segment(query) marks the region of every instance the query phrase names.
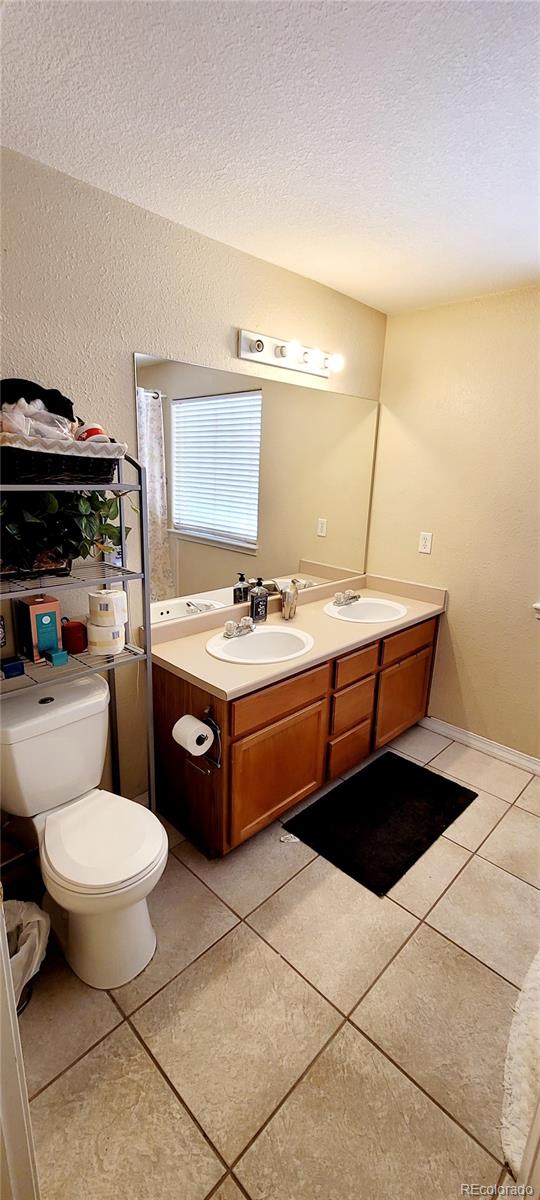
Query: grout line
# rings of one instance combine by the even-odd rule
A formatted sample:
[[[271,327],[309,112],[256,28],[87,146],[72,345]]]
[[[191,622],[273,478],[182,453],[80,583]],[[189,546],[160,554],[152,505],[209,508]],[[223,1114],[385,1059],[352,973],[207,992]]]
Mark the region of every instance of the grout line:
[[[242,1197],[244,1197],[248,1200],[253,1200],[250,1196],[245,1187],[235,1173],[231,1171],[230,1177],[240,1192]]]
[[[425,764],[426,768],[432,767],[435,773],[456,781],[469,790],[475,790],[479,793],[482,792],[502,801],[508,805],[513,806],[523,793],[525,789],[531,781],[529,778],[523,787],[513,800],[509,800],[483,786],[469,782],[459,777],[434,766],[437,757],[445,751],[440,751],[439,754]],[[501,762],[505,760],[495,759],[496,762]],[[465,748],[471,749],[469,746]],[[490,758],[493,756],[485,756]],[[514,768],[520,770],[522,768]]]
[[[459,1128],[501,1167],[504,1161],[502,1157],[498,1159],[494,1153],[490,1150],[468,1129],[446,1108],[435,1098],[419,1082],[367,1033],[352,1022],[347,1022],[358,1032],[380,1053],[433,1104],[441,1111]],[[501,1145],[501,1155],[503,1153]]]
[[[142,1036],[128,1017],[126,1023],[149,1058],[167,1084],[170,1089],[177,1100],[196,1126],[206,1142],[214,1152],[227,1174],[229,1171],[229,1165],[206,1131],[190,1108],[145,1041]],[[218,1182],[223,1184],[223,1176]]]
[[[199,876],[191,866],[175,855],[174,856],[191,874],[209,890],[214,897],[227,906],[234,915],[241,921],[243,921],[274,896],[311,864],[319,855],[313,850],[313,857],[307,863],[303,863],[292,875],[279,885],[262,900],[257,903],[254,907],[244,914],[240,914],[228,901],[224,900],[222,896],[212,888],[210,884]],[[306,843],[300,843],[310,849]],[[280,823],[278,818],[276,824]]]
[[[509,869],[477,852],[476,853],[483,863],[485,862],[513,878],[538,891],[540,891],[540,885],[535,884],[528,880],[523,879],[523,877],[509,870]]]
[[[259,931],[255,929],[245,921],[244,924],[249,931],[254,934],[284,962],[289,967],[313,990],[331,1007],[345,1020],[347,1013],[343,1010],[325,994],[309,979],[273,945]]]
[[[168,985],[176,980],[193,965],[201,959],[205,954],[222,941],[242,922],[239,920],[204,949],[195,957],[187,963],[174,975],[162,984],[150,995],[128,1013],[124,1013],[115,997],[115,1001],[123,1014],[124,1019],[129,1020],[134,1014],[139,1012],[148,1003],[160,994]]]
[[[86,1055],[90,1053],[113,1033],[117,1031],[126,1020],[123,1014],[121,1014],[121,1019],[104,1034],[88,1047],[72,1061],[45,1084],[30,1095],[28,1097],[30,1104],[49,1087],[56,1082],[74,1066],[78,1064]]]
[[[316,861],[320,856],[317,852],[313,851],[313,857],[306,863],[288,879],[267,896],[264,900],[260,902],[242,918],[245,921],[252,916],[270,900],[274,897],[289,884],[292,880],[297,878],[304,871]],[[311,850],[311,847],[307,847],[307,843],[300,843]]]
[[[398,957],[418,931],[423,923],[422,919],[414,917],[417,923],[405,940],[399,947],[389,960],[361,995],[347,1014],[347,1019],[350,1019],[352,1014],[372,989],[379,981],[386,971]],[[414,914],[410,914],[409,910],[405,910],[409,915],[414,916]]]
[[[346,1018],[343,1018],[339,1025],[332,1033],[314,1057],[287,1091],[276,1106],[265,1120],[257,1131],[244,1147],[231,1164],[231,1170],[232,1172],[273,1118],[282,1107],[297,1087],[347,1023]]]
[[[431,925],[426,921],[425,923],[428,928],[438,934],[462,952],[466,954],[486,969],[490,971],[504,982],[513,987],[519,995],[522,986],[517,984],[506,976],[502,975],[500,971],[488,964],[483,960],[435,926]]]

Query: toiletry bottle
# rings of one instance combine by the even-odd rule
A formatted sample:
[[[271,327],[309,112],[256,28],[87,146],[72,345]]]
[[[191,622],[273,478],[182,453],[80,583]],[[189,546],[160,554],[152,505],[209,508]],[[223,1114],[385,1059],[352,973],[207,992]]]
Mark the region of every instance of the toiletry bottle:
[[[233,588],[233,602],[236,604],[247,602],[249,594],[249,585],[243,572],[238,573],[238,582]]]
[[[263,622],[267,620],[268,606],[268,593],[263,584],[262,577],[258,577],[256,586],[250,590],[250,614],[254,622]]]

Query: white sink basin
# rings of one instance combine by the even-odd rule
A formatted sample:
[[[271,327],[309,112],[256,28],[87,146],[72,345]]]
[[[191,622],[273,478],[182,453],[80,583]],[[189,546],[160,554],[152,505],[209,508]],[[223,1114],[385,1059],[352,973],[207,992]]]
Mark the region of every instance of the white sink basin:
[[[227,638],[221,633],[210,638],[206,645],[207,652],[216,658],[233,663],[256,664],[267,664],[287,661],[300,657],[313,647],[313,638],[299,629],[289,629],[276,626],[257,627],[251,632],[239,637]]]
[[[400,603],[374,598],[360,598],[352,603],[338,607],[333,601],[324,606],[324,612],[335,619],[360,623],[371,623],[392,622],[404,617],[407,613],[407,608]]]

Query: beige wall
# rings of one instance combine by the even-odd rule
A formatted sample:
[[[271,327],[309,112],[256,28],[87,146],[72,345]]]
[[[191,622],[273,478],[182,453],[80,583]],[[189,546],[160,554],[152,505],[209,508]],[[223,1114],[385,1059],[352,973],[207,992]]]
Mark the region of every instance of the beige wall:
[[[381,397],[381,409],[368,557],[368,570],[448,587],[451,603],[440,639],[429,714],[529,754],[539,755],[540,668],[539,661],[540,626],[531,612],[531,604],[540,599],[538,528],[539,292],[526,289],[388,319]],[[430,557],[417,553],[419,531],[433,531],[433,551]]]
[[[135,413],[133,383],[133,352],[139,350],[161,357],[254,375],[252,363],[243,365],[234,357],[237,326],[286,335],[345,355],[346,366],[331,390],[378,399],[386,318],[383,314],[313,282],[208,239],[8,150],[3,153],[3,374],[34,378],[46,386],[56,386],[76,400],[77,412],[102,421],[108,429],[135,449]],[[119,729],[124,747],[122,788],[130,796],[146,786],[142,753],[143,707],[136,701],[131,669],[117,672],[123,699]],[[260,368],[260,377],[283,379],[283,371]],[[331,389],[327,381],[313,382],[324,391]]]
[[[278,382],[175,363],[137,367],[137,380],[143,387],[161,391],[170,398],[262,386],[263,392],[258,553],[253,555],[217,546],[210,546],[171,535],[171,557],[176,569],[177,595],[233,584],[238,570],[268,578],[296,571],[301,558],[363,571],[364,566],[378,404],[372,401]],[[328,519],[328,536],[320,539],[315,531],[318,515]],[[165,415],[165,432],[168,428],[168,410]]]

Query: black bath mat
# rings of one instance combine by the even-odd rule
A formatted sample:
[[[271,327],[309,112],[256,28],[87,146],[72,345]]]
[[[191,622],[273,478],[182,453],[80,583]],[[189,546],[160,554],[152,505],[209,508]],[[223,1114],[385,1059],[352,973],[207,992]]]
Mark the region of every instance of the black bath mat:
[[[388,751],[285,823],[285,828],[344,872],[381,897],[397,882],[476,797],[476,793],[396,754]]]

